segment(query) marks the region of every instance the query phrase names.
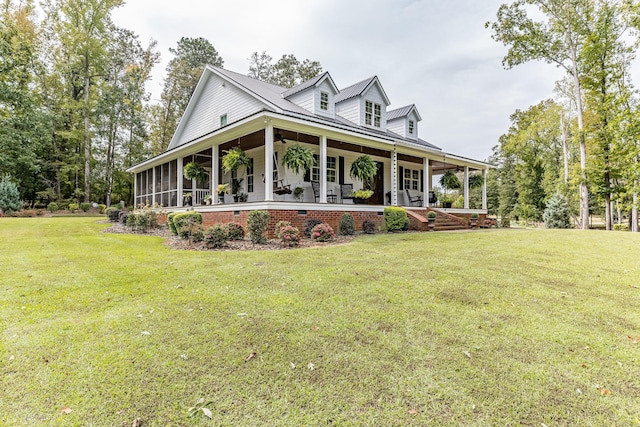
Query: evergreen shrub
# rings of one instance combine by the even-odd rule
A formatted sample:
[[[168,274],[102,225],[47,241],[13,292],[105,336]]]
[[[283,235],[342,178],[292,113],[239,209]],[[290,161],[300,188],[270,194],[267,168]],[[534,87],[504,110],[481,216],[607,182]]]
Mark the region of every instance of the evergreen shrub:
[[[339,226],[339,230],[341,235],[353,235],[355,231],[355,221],[353,215],[350,213],[344,213],[341,217]]]
[[[266,242],[267,238],[266,234],[268,229],[269,215],[267,211],[261,210],[256,210],[249,213],[247,221],[247,226],[249,231],[251,242],[255,244],[260,243]]]
[[[374,234],[376,230],[376,228],[375,223],[369,220],[365,220],[362,225],[362,229],[363,233],[368,234]]]
[[[47,210],[52,213],[58,211],[59,209],[59,207],[57,203],[55,202],[50,202],[47,206]]]
[[[90,203],[80,203],[80,208],[85,212],[89,211],[90,208],[91,210],[92,204]]]
[[[171,212],[167,214],[167,225],[170,231],[173,235],[177,235],[178,234],[173,219],[176,214],[176,212]]]
[[[110,207],[106,210],[106,214],[110,222],[117,222],[119,219],[120,210],[114,207]]]
[[[543,218],[546,228],[560,229],[575,228],[571,220],[571,215],[569,206],[565,198],[557,191],[549,200],[546,208],[543,214]]]
[[[300,238],[300,232],[298,228],[294,226],[290,225],[285,225],[279,229],[279,236],[281,246],[287,248],[295,247],[299,246]]]
[[[15,211],[19,211],[22,207],[19,191],[16,184],[11,179],[9,175],[4,175],[0,180],[0,211],[4,212],[4,214],[8,215]]]
[[[197,227],[196,226],[202,224],[202,216],[199,212],[191,211],[176,213],[173,217],[173,222],[178,235],[183,239],[190,238]]]
[[[292,226],[292,223],[289,221],[279,221],[275,226],[275,233],[276,237],[280,238],[281,236],[281,229]]]
[[[225,246],[229,240],[229,235],[228,235],[226,227],[221,224],[217,224],[212,227],[207,228],[204,232],[203,239],[207,248],[220,248]]]
[[[384,214],[385,228],[389,231],[399,231],[408,229],[408,219],[406,211],[404,208],[391,206],[384,209]]]
[[[79,209],[79,205],[75,203],[70,203],[68,207],[69,210],[73,212],[77,211]]]
[[[243,240],[245,236],[245,229],[240,224],[236,223],[227,223],[225,226],[227,234],[228,234],[229,240]]]

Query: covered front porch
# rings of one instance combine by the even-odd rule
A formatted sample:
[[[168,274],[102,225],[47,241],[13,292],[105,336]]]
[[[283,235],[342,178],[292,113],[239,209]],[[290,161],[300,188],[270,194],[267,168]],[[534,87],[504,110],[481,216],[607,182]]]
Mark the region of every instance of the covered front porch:
[[[193,208],[203,212],[243,212],[258,209],[289,211],[346,212],[360,211],[381,213],[385,206],[399,206],[409,208],[434,208],[453,215],[465,217],[473,213],[486,214],[486,175],[489,165],[484,163],[447,154],[435,148],[401,140],[390,140],[386,135],[374,136],[316,124],[273,113],[265,113],[238,125],[224,128],[162,154],[135,167],[135,206],[152,206],[179,210]],[[435,199],[434,181],[447,170],[454,170],[461,174],[463,203],[458,208],[443,207],[442,200]],[[364,188],[365,184],[350,176],[349,171],[354,160],[361,155],[369,155],[377,167],[376,175],[367,186],[374,194],[367,200],[354,200],[352,192]],[[281,160],[287,148],[297,143],[309,148],[314,153],[315,163],[311,170],[296,174],[284,167]],[[251,159],[248,167],[225,173],[222,167],[222,156],[234,147],[240,148]],[[482,177],[481,203],[470,205],[469,177],[475,174]],[[207,180],[187,179],[184,173],[185,165],[194,162],[206,170]],[[215,190],[224,183],[235,184],[234,194],[217,194]]]

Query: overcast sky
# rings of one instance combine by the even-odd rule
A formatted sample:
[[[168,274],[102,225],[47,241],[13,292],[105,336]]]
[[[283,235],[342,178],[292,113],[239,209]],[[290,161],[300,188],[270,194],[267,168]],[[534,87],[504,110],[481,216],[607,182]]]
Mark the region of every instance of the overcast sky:
[[[276,61],[284,54],[293,53],[300,61],[306,58],[319,61],[325,70],[330,72],[338,87],[342,88],[374,75],[378,76],[391,102],[389,110],[415,103],[423,119],[419,125],[419,136],[450,153],[482,160],[489,156],[500,135],[509,129],[509,115],[552,96],[554,84],[561,74],[554,66],[541,63],[527,64],[505,71],[500,63],[507,49],[491,39],[491,32],[484,28],[484,22],[494,19],[501,0],[236,0],[227,2],[199,0],[129,0],[113,14],[115,23],[136,32],[144,43],[155,38],[163,60],[156,68],[150,88],[155,99],[159,98],[165,68],[172,55],[168,51],[182,37],[204,37],[212,43],[224,60],[226,69],[247,74],[251,52],[266,50]]]

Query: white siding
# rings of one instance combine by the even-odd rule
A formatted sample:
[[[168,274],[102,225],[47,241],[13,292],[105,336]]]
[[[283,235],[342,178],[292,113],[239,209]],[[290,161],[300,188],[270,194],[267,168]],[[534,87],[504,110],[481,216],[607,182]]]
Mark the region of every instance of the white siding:
[[[386,132],[386,103],[384,98],[377,84],[373,84],[368,90],[363,93],[361,100],[360,119],[358,123],[362,126],[365,126],[374,129],[378,129]],[[381,107],[381,125],[379,128],[372,125],[371,126],[365,125],[365,101],[370,101],[380,105]]]
[[[408,116],[406,120],[406,132],[405,136],[408,138],[416,139],[417,141],[418,135],[418,123],[419,121],[417,116],[413,110],[412,111]],[[413,120],[414,126],[413,134],[409,134],[409,120]]]
[[[311,87],[306,89],[287,98],[287,100],[299,106],[312,113],[314,112],[314,97],[315,87]]]
[[[348,100],[339,103],[335,105],[335,113],[340,116],[358,125],[364,122],[364,113],[362,113],[362,120],[360,120],[361,97],[355,97]],[[362,108],[364,108],[364,104],[362,101]]]
[[[335,117],[335,106],[334,99],[335,95],[333,87],[329,84],[329,80],[325,79],[318,87],[315,91],[315,97],[314,110],[315,114],[333,118]],[[321,92],[324,92],[328,94],[328,110],[322,110],[320,107],[321,96]]]
[[[387,129],[390,131],[402,136],[406,136],[405,135],[407,131],[407,122],[406,117],[400,117],[388,122],[387,125]]]
[[[179,136],[178,134],[173,146],[178,146],[219,128],[220,124],[220,116],[227,113],[227,123],[232,123],[264,108],[266,105],[229,82],[211,73],[206,81],[200,96],[190,102],[196,104],[189,117],[182,117],[186,121]]]

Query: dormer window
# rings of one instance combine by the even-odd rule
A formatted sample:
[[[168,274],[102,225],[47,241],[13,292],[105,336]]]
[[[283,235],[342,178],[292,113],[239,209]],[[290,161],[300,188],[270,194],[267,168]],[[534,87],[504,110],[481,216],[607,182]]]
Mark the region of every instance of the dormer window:
[[[220,127],[223,127],[227,125],[227,114],[224,114],[220,116]]]
[[[409,120],[408,125],[408,133],[411,135],[415,134],[414,133],[414,122],[413,120]]]
[[[365,124],[370,126],[372,125],[376,127],[381,127],[381,105],[374,103],[370,101],[366,101],[365,110]]]
[[[327,92],[321,92],[320,95],[320,109],[326,111],[328,111],[329,100],[329,96]]]

